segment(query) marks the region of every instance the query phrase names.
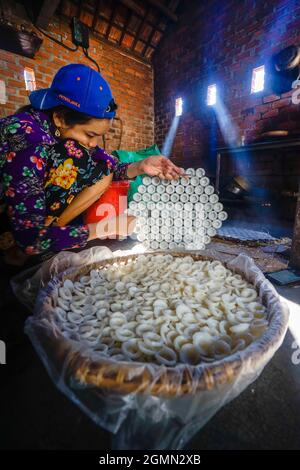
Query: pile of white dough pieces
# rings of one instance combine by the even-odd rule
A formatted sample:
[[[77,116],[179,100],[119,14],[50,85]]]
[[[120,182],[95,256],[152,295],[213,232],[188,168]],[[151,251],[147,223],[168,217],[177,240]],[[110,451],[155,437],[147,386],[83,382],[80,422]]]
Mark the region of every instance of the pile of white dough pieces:
[[[73,282],[68,279],[58,288],[58,297],[53,319],[65,337],[81,344],[104,357],[122,361],[133,361],[174,366],[181,364],[195,365],[226,357],[237,351],[242,350],[263,334],[268,325],[266,309],[259,300],[256,289],[238,274],[231,271],[218,261],[195,260],[192,256],[174,256],[170,254],[145,254],[133,259],[106,265],[99,269],[95,269]]]
[[[202,168],[197,169],[189,168],[185,172],[189,177],[182,177],[178,180],[162,180],[158,177],[144,176],[143,184],[138,187],[138,192],[133,195],[133,199],[129,204],[128,213],[137,217],[136,231],[138,240],[142,242],[146,248],[165,250],[183,249],[204,249],[206,245],[210,243],[211,237],[215,236],[223,221],[227,220],[227,214],[223,209],[223,205],[219,201],[218,195],[214,193],[214,189]]]

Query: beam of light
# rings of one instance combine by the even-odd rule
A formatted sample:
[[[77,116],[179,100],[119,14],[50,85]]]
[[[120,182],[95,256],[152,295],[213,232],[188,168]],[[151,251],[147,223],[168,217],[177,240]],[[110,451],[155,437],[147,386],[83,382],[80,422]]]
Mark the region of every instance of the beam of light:
[[[280,295],[280,299],[285,303],[286,303],[289,309],[290,314],[289,321],[289,329],[291,333],[300,348],[300,305],[295,303]],[[300,299],[300,288],[299,290],[299,301]]]
[[[213,85],[209,85],[207,91],[207,105],[212,106],[216,105],[217,101],[217,88],[216,84],[211,84]]]
[[[179,116],[174,116],[172,123],[165,139],[162,149],[162,154],[168,157],[170,156],[173,144],[176,134],[180,118]]]
[[[214,115],[209,127],[209,144],[207,156],[208,157],[207,162],[207,171],[212,174],[215,174],[216,170],[216,155],[215,150],[218,145],[218,124],[216,118],[216,116]]]
[[[253,181],[254,177],[252,175],[251,179],[253,187],[252,187],[251,192],[252,196],[258,200],[261,199],[262,202],[268,209],[263,209],[261,204],[258,204],[254,201],[251,205],[251,209],[255,218],[256,226],[263,213],[265,214],[265,218],[260,222],[262,223],[261,230],[269,233],[270,229],[268,223],[272,218],[274,221],[278,220],[278,215],[275,206],[270,202],[271,192],[265,188],[255,188],[255,184]],[[213,108],[216,119],[221,131],[226,146],[233,148],[237,146],[240,132],[223,102],[219,97],[216,104]],[[253,163],[253,160],[250,153],[244,151],[242,156],[237,153],[232,153],[231,157],[234,167],[235,173],[248,179],[247,175]]]
[[[256,226],[261,218],[261,224],[261,231],[272,232],[268,223],[272,219],[273,221],[280,220],[275,206],[271,201],[271,194],[270,189],[255,187],[254,176],[251,176],[252,187],[251,191],[251,195],[258,200],[260,199],[262,203],[258,204],[254,201],[251,205],[251,209],[255,218]],[[233,148],[237,146],[239,138],[240,131],[234,123],[232,118],[224,104],[219,97],[215,106],[213,107],[218,125],[219,125],[224,141],[228,147]],[[253,163],[253,159],[250,153],[244,151],[242,156],[237,153],[232,153],[231,156],[235,169],[235,173],[248,179],[249,170]],[[263,213],[265,215],[262,220],[261,217]],[[267,209],[262,207],[263,204]]]
[[[183,111],[183,99],[181,97],[177,97],[175,103],[175,116],[179,117],[180,116],[182,115]]]
[[[218,99],[214,107],[217,120],[223,136],[224,140],[227,145],[234,148],[237,144],[238,138],[238,134],[239,136],[238,130],[222,100]]]
[[[265,78],[265,66],[263,65],[261,66],[253,69],[252,73],[251,92],[252,93],[256,93],[264,90]]]

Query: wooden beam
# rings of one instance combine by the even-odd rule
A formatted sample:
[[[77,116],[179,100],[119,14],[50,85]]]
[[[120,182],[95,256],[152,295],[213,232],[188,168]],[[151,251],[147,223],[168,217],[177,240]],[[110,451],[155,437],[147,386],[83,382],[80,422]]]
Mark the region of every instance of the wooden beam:
[[[124,27],[122,27],[118,24],[114,23],[110,24],[116,29],[120,31],[121,31],[122,35],[124,32],[124,36],[127,32],[130,36],[136,37],[136,33],[131,32],[126,30],[126,28],[124,31]],[[106,34],[108,33],[103,34],[96,30],[95,31],[95,32],[106,37]],[[122,36],[121,37],[119,41],[121,40]],[[101,15],[100,17],[102,17]],[[107,20],[106,21],[107,23]]]
[[[142,18],[144,17],[144,8],[142,7],[134,1],[132,0],[120,0],[120,2],[130,9],[136,13],[136,15]]]
[[[144,58],[141,54],[134,52],[136,51],[131,51],[127,48],[123,46],[119,46],[118,44],[108,40],[102,35],[96,31],[96,32],[93,33],[97,39],[98,37],[100,41],[116,49],[119,53],[131,58],[132,59],[151,67],[151,61],[145,57]]]
[[[118,45],[118,43],[115,43],[106,39],[104,34],[103,35],[97,31],[91,31],[91,35],[92,34],[102,42],[109,45],[117,50],[122,54],[148,66],[151,67],[151,61],[140,54],[133,51],[123,46]],[[60,17],[65,20],[68,25],[70,21],[70,17],[64,14],[61,14]],[[118,26],[120,30],[122,30],[123,29],[119,26]]]
[[[157,30],[163,34],[164,34],[165,30],[151,22],[152,21],[148,20],[147,19],[146,24],[157,29]],[[144,15],[140,15],[139,13],[135,12],[130,8],[128,8],[132,16],[133,12],[134,12],[137,17],[142,20],[144,19]],[[94,13],[94,9],[93,11],[89,6],[84,4],[83,6],[85,10],[92,14]],[[108,22],[107,17],[100,13],[100,9],[97,16],[107,22]],[[111,24],[118,29],[122,31],[123,31],[123,27],[120,26],[115,23]],[[118,0],[125,5],[125,3],[123,3],[129,0]],[[127,28],[128,24],[128,22],[126,26]]]
[[[156,31],[155,27],[153,27],[153,29],[149,37],[147,42],[145,44],[144,48],[142,52],[142,56],[144,57],[148,47],[150,46],[154,48],[155,50],[155,47],[151,45],[152,41],[153,38]]]
[[[296,212],[294,228],[292,245],[290,263],[291,266],[300,269],[300,180],[299,178],[298,193]]]
[[[123,32],[124,28],[120,26],[120,25],[116,23],[112,23],[112,26],[117,29]],[[69,20],[70,22],[70,17],[62,13],[59,15],[65,20]],[[90,28],[93,33],[97,33],[98,34],[102,37],[102,36],[105,37],[105,34],[103,34],[96,30],[92,30],[92,28]],[[101,18],[105,20],[107,23],[107,18],[100,14],[99,13],[99,18]],[[127,33],[135,37],[135,34],[129,32]],[[87,24],[86,26],[88,27]],[[126,31],[125,32],[126,34]]]
[[[80,17],[82,10],[82,6],[83,0],[79,0],[78,3],[77,9],[77,13],[76,15],[79,20],[80,18]]]
[[[164,4],[159,0],[147,0],[147,2],[154,6],[158,9],[168,17],[168,19],[172,20],[173,22],[177,22],[178,20],[178,18],[176,14],[172,11]]]
[[[118,2],[119,1],[115,0],[114,5],[112,11],[111,17],[109,21],[109,25],[105,37],[106,35],[106,39],[109,39],[109,37],[111,30],[114,25],[114,20],[117,12]]]
[[[50,21],[52,18],[59,4],[59,0],[53,0],[50,2],[46,0],[44,0],[42,3],[41,7],[35,21],[36,26],[37,26],[43,29],[47,29]]]
[[[148,6],[145,13],[144,19],[142,20],[141,21],[140,25],[136,33],[136,34],[135,38],[131,47],[131,50],[134,50],[137,43],[139,39],[140,34],[147,21],[146,22],[150,9],[150,7]]]
[[[119,45],[121,45],[127,30],[127,28],[129,24],[133,14],[131,10],[129,9],[128,8],[126,18],[122,31],[119,41]]]
[[[150,26],[150,27],[155,29],[164,34],[165,30],[164,30],[157,25],[154,25],[151,21],[147,20],[146,19],[145,24]],[[113,26],[121,30],[123,30],[123,28],[115,23],[113,23]],[[128,32],[128,33],[134,36],[135,36],[135,34],[129,31]],[[101,15],[99,15],[99,16],[107,21],[107,19]],[[142,20],[142,18],[137,15],[136,16]],[[128,24],[127,25],[128,27]]]
[[[94,31],[96,27],[97,22],[99,15],[102,4],[102,0],[97,0],[97,3],[93,18],[92,26],[92,30]]]
[[[121,46],[123,40],[126,33],[130,34],[129,35],[134,37],[134,45],[135,43],[135,46],[139,39],[137,33],[133,33],[129,31],[127,31],[127,27],[129,23],[130,17],[132,16],[132,12],[129,16],[129,20],[127,16],[126,24],[123,28],[119,25],[115,23],[110,24],[115,28],[121,31],[121,35],[117,45]],[[152,27],[152,32],[148,41],[141,40],[145,45],[143,51],[145,52],[148,46],[150,45],[156,30],[157,30],[163,34],[164,31],[160,28],[155,28],[150,22],[146,21],[145,20],[145,24],[147,24]],[[107,39],[106,34],[103,34],[95,30],[93,32],[101,36],[101,38],[104,38],[112,44],[116,44],[113,42],[111,42]],[[138,57],[143,57],[143,53],[137,53]],[[123,49],[127,50],[133,50],[133,46],[132,45],[130,49],[126,48]],[[101,15],[99,15],[99,17],[105,19],[107,22],[107,19]],[[155,45],[150,46],[156,49]]]

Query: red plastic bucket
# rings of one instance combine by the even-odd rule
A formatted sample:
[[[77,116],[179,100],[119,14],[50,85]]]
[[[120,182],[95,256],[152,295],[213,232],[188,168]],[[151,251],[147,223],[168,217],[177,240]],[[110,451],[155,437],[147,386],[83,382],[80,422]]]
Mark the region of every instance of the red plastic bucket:
[[[116,181],[112,182],[110,186],[106,192],[92,205],[86,210],[84,220],[85,218],[85,223],[94,223],[104,219],[111,216],[123,214],[127,207],[127,198],[130,182],[126,180],[127,181]]]

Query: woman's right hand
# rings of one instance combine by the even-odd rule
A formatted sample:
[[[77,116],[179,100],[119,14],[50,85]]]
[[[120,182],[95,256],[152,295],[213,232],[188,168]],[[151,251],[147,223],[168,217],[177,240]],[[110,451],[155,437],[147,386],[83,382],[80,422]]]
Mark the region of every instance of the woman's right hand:
[[[89,234],[88,241],[98,238],[99,239],[115,238],[117,236],[126,237],[132,234],[134,230],[135,226],[136,218],[133,216],[128,216],[125,214],[117,216],[107,218],[96,223],[88,224],[89,230]]]

